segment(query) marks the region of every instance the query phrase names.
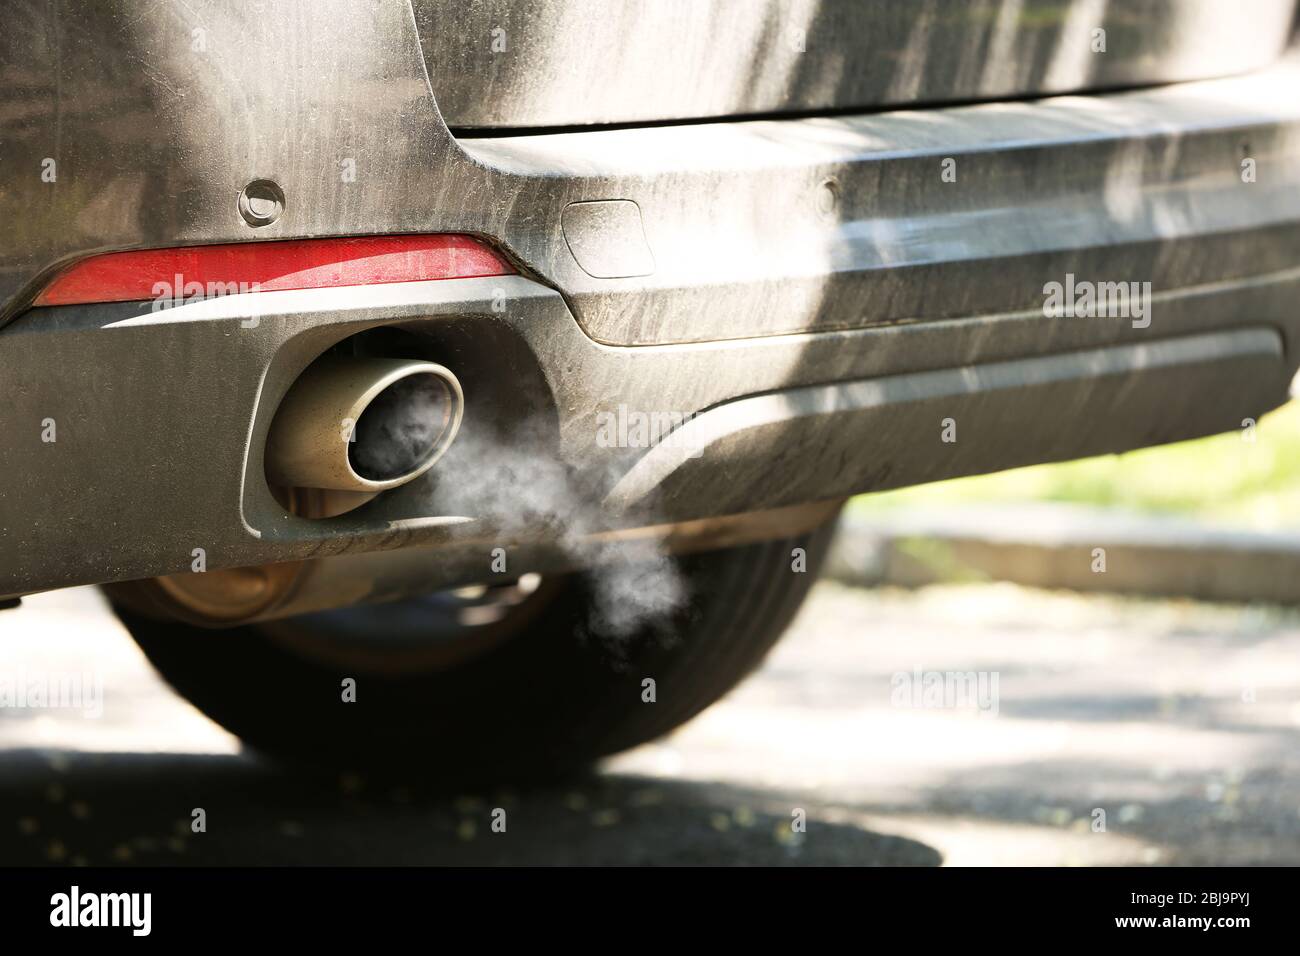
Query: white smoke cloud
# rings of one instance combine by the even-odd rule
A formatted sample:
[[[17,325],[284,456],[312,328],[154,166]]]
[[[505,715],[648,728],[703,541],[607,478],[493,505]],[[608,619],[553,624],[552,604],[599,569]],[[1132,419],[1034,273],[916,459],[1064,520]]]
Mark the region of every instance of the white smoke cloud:
[[[466,429],[455,441],[455,479],[436,483],[431,503],[435,512],[478,517],[510,538],[541,533],[553,538],[575,565],[587,570],[593,598],[588,623],[594,636],[615,638],[628,637],[644,626],[664,626],[689,597],[687,582],[675,561],[657,541],[601,541],[590,537],[606,527],[600,503],[603,492],[613,481],[593,481],[591,488],[578,487],[569,469],[528,438],[537,433],[525,425],[511,435],[496,439]]]

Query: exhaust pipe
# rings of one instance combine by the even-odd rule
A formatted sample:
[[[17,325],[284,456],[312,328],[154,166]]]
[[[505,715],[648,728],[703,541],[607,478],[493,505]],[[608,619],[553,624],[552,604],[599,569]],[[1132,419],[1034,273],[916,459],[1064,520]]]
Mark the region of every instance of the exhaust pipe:
[[[326,510],[337,514],[362,504],[380,492],[406,484],[428,470],[447,449],[459,429],[464,407],[463,392],[454,374],[439,364],[417,360],[330,356],[314,362],[288,390],[272,422],[266,449],[266,472],[271,485],[294,491],[312,490],[332,493]],[[312,507],[313,517],[324,517],[320,507]]]

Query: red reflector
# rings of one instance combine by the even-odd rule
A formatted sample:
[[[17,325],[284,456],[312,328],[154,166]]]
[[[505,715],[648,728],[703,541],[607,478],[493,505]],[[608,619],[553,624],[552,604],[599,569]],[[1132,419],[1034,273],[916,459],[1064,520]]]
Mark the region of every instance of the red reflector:
[[[243,243],[109,253],[81,260],[59,275],[37,296],[34,305],[43,306],[156,299],[164,296],[175,301],[240,292],[276,291],[513,274],[513,268],[487,244],[468,235],[441,235],[332,238]]]

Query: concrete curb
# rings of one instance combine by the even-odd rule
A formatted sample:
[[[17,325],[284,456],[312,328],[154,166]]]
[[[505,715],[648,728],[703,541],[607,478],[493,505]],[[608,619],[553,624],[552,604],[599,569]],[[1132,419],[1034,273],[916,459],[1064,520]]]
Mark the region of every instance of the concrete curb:
[[[1300,533],[1262,533],[1202,525],[1185,519],[1158,517],[1069,505],[1035,503],[1022,505],[963,506],[844,515],[827,563],[826,576],[844,583],[867,586],[886,584],[911,587],[937,582],[999,580],[1037,587],[1154,596],[1182,596],[1208,601],[1300,604]]]

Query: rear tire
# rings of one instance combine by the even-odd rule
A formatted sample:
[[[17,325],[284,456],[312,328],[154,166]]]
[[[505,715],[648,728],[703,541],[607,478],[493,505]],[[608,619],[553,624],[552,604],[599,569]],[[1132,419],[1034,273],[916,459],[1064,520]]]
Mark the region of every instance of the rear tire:
[[[485,778],[572,770],[602,756],[651,740],[684,723],[728,691],[757,666],[787,626],[811,587],[833,532],[834,520],[815,532],[798,537],[683,557],[678,562],[691,596],[684,608],[621,637],[602,636],[591,629],[592,580],[583,574],[545,583],[554,593],[510,635],[469,656],[461,654],[432,668],[365,667],[303,650],[318,636],[321,614],[279,623],[214,630],[149,618],[120,605],[114,609],[154,666],[181,695],[254,748],[288,760],[337,767],[385,766],[415,773],[426,767],[439,776]],[[359,615],[371,635],[383,627],[384,605],[329,613]],[[342,701],[344,679],[356,680],[356,702]],[[806,549],[805,572],[794,571],[792,550]],[[646,678],[654,679],[655,702],[643,702]]]

